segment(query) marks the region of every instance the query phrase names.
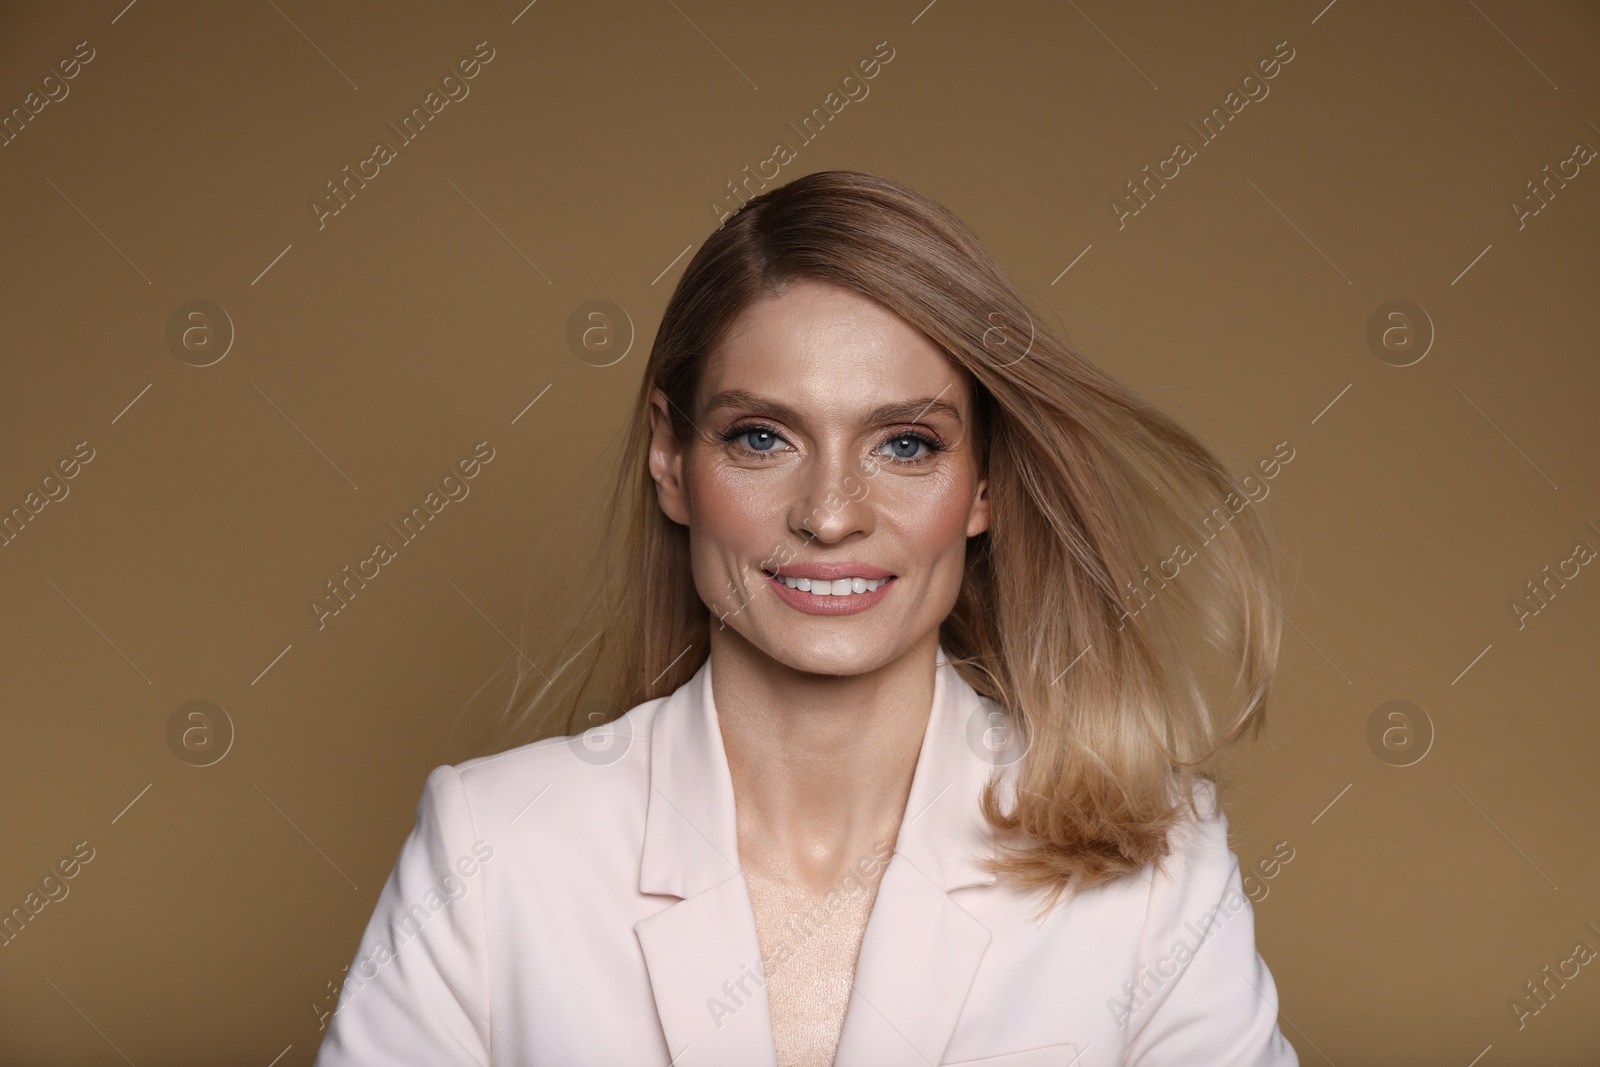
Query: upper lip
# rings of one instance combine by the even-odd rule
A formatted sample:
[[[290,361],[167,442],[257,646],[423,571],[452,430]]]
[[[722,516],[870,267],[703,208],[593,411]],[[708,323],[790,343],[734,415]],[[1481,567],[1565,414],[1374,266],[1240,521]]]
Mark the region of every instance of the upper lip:
[[[859,577],[869,580],[880,580],[893,577],[892,572],[879,568],[860,563],[844,562],[840,563],[815,563],[785,564],[771,572],[776,576],[830,581],[853,577]]]

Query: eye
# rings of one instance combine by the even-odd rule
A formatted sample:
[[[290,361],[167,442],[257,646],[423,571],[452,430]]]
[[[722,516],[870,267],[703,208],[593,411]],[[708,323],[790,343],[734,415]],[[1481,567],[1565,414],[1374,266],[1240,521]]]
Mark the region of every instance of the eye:
[[[913,464],[926,462],[945,449],[941,443],[925,435],[911,432],[904,432],[895,435],[886,440],[879,450],[890,449],[889,456],[900,463]],[[926,448],[925,452],[918,454],[918,448]]]
[[[738,424],[718,434],[720,441],[737,443],[745,451],[757,454],[771,454],[775,452],[777,443],[784,440],[776,431],[767,426],[759,424]]]

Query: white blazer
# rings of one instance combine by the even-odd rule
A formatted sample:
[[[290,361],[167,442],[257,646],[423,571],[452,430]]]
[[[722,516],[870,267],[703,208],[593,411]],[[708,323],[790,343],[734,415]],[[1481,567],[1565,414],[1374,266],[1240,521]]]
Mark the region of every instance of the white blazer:
[[[733,789],[713,699],[709,659],[681,688],[578,736],[550,739],[430,773],[410,832],[347,973],[315,1065],[529,1065],[541,1067],[775,1067],[775,1054],[756,927],[738,857]],[[1297,1056],[1278,1028],[1276,985],[1255,947],[1252,911],[1212,793],[1175,839],[1168,878],[1148,867],[1060,904],[1041,925],[1028,921],[1041,901],[985,874],[976,858],[994,849],[975,804],[994,765],[976,739],[1005,713],[962,679],[940,650],[931,712],[900,830],[865,931],[835,1067],[1090,1067],[1171,1065],[1297,1067]]]

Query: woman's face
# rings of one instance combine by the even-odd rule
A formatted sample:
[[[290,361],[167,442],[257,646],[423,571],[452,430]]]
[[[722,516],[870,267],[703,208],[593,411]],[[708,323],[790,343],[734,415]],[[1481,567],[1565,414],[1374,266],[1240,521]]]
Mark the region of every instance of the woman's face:
[[[864,673],[920,649],[930,662],[962,581],[967,539],[988,529],[988,501],[972,441],[972,395],[964,372],[947,360],[936,345],[896,314],[853,291],[816,281],[801,281],[748,307],[707,362],[692,417],[698,433],[682,448],[671,433],[664,394],[653,393],[650,465],[664,514],[689,528],[694,582],[716,629],[724,625],[772,658],[801,671],[840,675]],[[806,579],[792,589],[784,579]]]

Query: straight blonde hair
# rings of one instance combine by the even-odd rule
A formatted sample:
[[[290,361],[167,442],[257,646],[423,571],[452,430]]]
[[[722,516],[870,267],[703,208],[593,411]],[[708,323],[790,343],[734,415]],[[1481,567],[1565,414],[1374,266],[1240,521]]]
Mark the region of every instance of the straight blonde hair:
[[[662,514],[647,463],[650,391],[659,388],[671,402],[675,434],[687,445],[704,362],[745,307],[801,278],[847,287],[891,309],[938,345],[974,386],[976,450],[989,486],[991,529],[969,540],[963,585],[939,636],[953,667],[979,692],[1010,710],[1026,749],[1009,809],[991,779],[979,807],[994,831],[1028,834],[1029,847],[1006,849],[990,866],[1020,887],[1047,890],[1046,911],[1062,898],[1139,869],[1169,854],[1169,833],[1195,806],[1197,783],[1208,782],[1222,805],[1221,757],[1233,743],[1260,734],[1278,653],[1280,577],[1276,539],[1218,458],[1187,430],[1101,370],[1046,327],[974,234],[949,210],[904,185],[865,172],[814,172],[756,196],[718,227],[690,262],[664,311],[600,507],[573,545],[589,564],[557,577],[572,583],[548,603],[575,606],[557,668],[548,674],[521,655],[494,747],[585,730],[683,685],[709,655],[710,613],[693,586],[687,530]]]

